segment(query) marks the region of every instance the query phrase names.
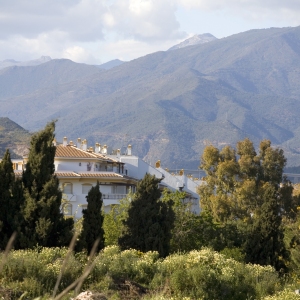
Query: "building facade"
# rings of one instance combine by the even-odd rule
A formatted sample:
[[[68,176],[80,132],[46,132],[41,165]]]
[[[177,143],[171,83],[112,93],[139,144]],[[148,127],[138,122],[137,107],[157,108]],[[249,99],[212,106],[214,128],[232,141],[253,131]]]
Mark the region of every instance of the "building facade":
[[[106,212],[110,211],[111,205],[119,204],[120,199],[124,198],[130,191],[135,192],[137,183],[141,179],[148,173],[162,179],[160,185],[160,189],[167,188],[173,191],[178,190],[186,192],[187,198],[192,204],[192,209],[197,215],[200,211],[199,196],[197,193],[197,187],[203,182],[191,178],[185,175],[183,170],[177,174],[170,174],[167,169],[161,168],[159,160],[154,167],[149,165],[139,157],[132,155],[132,150],[130,144],[122,155],[119,149],[113,152],[115,154],[109,153],[106,145],[102,146],[97,142],[94,147],[88,147],[86,140],[77,139],[76,145],[65,137],[62,144],[56,144],[56,150],[54,162],[55,166],[55,173],[58,178],[63,195],[63,210],[65,214],[77,218],[82,217],[82,209],[87,207],[86,197],[90,189],[99,181],[103,200],[104,210]],[[23,159],[12,159],[14,169],[16,174],[20,175],[26,164],[27,157],[25,155]]]

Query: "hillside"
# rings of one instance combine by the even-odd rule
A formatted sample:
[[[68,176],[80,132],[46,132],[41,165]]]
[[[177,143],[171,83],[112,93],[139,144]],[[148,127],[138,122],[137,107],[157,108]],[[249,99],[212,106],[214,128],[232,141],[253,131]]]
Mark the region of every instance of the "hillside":
[[[0,159],[2,158],[6,150],[9,149],[12,159],[23,155],[24,151],[26,151],[28,147],[30,139],[30,133],[26,130],[14,122],[7,118],[0,117]]]
[[[1,116],[7,116],[30,130],[41,129],[47,121],[58,118],[57,133],[58,140],[67,135],[69,139],[87,138],[90,144],[97,142],[119,148],[128,143],[133,144],[133,152],[151,163],[161,158],[162,165],[171,168],[198,168],[199,158],[205,146],[210,143],[219,146],[233,144],[247,136],[257,144],[260,140],[266,138],[272,140],[273,144],[283,148],[290,166],[299,165],[300,151],[300,120],[297,115],[300,110],[300,27],[294,28],[275,28],[249,31],[207,43],[165,52],[157,52],[120,65],[108,70],[100,70],[96,67],[78,64],[68,61],[78,72],[66,72],[66,68],[61,66],[65,60],[54,60],[35,67],[12,67],[0,71],[0,92]],[[50,73],[49,69],[53,68],[53,63],[58,67]],[[38,76],[32,77],[36,70],[40,72]]]

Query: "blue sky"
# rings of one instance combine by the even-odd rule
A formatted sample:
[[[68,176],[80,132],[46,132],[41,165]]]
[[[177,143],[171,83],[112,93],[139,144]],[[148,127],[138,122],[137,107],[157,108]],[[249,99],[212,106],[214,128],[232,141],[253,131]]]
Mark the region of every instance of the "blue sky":
[[[165,50],[192,35],[204,33],[210,33],[220,38],[251,29],[275,27],[300,26],[300,0],[170,0],[12,0],[8,1],[0,0],[0,60],[13,59],[20,61],[35,59],[41,56],[50,56],[54,58],[67,58],[77,62],[93,64],[100,64],[113,59],[131,60],[156,51]]]

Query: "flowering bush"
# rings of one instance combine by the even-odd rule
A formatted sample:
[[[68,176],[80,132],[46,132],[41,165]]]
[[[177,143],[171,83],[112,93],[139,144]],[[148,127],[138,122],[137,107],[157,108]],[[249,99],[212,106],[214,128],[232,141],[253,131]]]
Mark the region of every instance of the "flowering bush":
[[[295,291],[291,291],[286,289],[284,290],[279,292],[272,296],[267,296],[262,300],[298,300],[300,299],[300,295],[295,293]]]
[[[172,295],[179,297],[190,297],[193,299],[245,299],[263,296],[274,291],[275,284],[278,280],[277,274],[272,267],[265,267],[254,265],[245,265],[232,259],[228,259],[219,253],[208,249],[204,249],[199,251],[192,251],[186,254],[177,254],[171,255],[162,261],[157,261],[157,271],[152,282],[154,288],[160,283],[164,284],[169,277],[169,289]]]
[[[295,293],[286,290],[276,294],[276,289],[280,288],[280,282],[276,272],[272,267],[240,263],[217,252],[208,249],[204,249],[183,254],[173,254],[161,260],[157,252],[151,252],[144,253],[133,249],[122,251],[116,246],[109,246],[102,250],[93,260],[95,266],[84,282],[82,290],[90,289],[101,292],[106,291],[110,293],[114,292],[118,295],[118,284],[116,284],[120,279],[132,281],[149,289],[149,294],[143,299],[171,299],[175,300],[184,299],[188,300],[195,299],[235,300],[252,299],[275,300],[287,300],[300,299]],[[0,276],[0,285],[20,292],[19,295],[26,291],[29,298],[45,295],[51,295],[68,249],[64,248],[38,248],[34,250],[27,250],[11,251]],[[70,255],[59,286],[59,292],[81,276],[86,265],[92,262],[87,257],[85,252]]]

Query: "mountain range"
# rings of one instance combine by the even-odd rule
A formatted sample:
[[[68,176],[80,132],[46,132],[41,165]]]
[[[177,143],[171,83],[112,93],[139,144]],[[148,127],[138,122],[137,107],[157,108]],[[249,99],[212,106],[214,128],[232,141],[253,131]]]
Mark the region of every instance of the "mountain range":
[[[187,46],[169,51],[160,51],[113,67],[107,70],[62,59],[54,59],[35,66],[11,66],[0,70],[0,117],[8,117],[30,131],[41,129],[49,120],[58,119],[56,133],[58,141],[65,136],[74,141],[79,137],[88,139],[89,145],[99,142],[117,149],[132,143],[133,152],[152,164],[160,158],[163,167],[173,168],[197,168],[204,147],[209,144],[219,147],[229,144],[235,146],[236,141],[249,137],[257,145],[261,139],[270,139],[274,145],[284,149],[290,167],[299,165],[300,153],[300,119],[298,115],[300,108],[300,27],[252,30],[200,44]]]

